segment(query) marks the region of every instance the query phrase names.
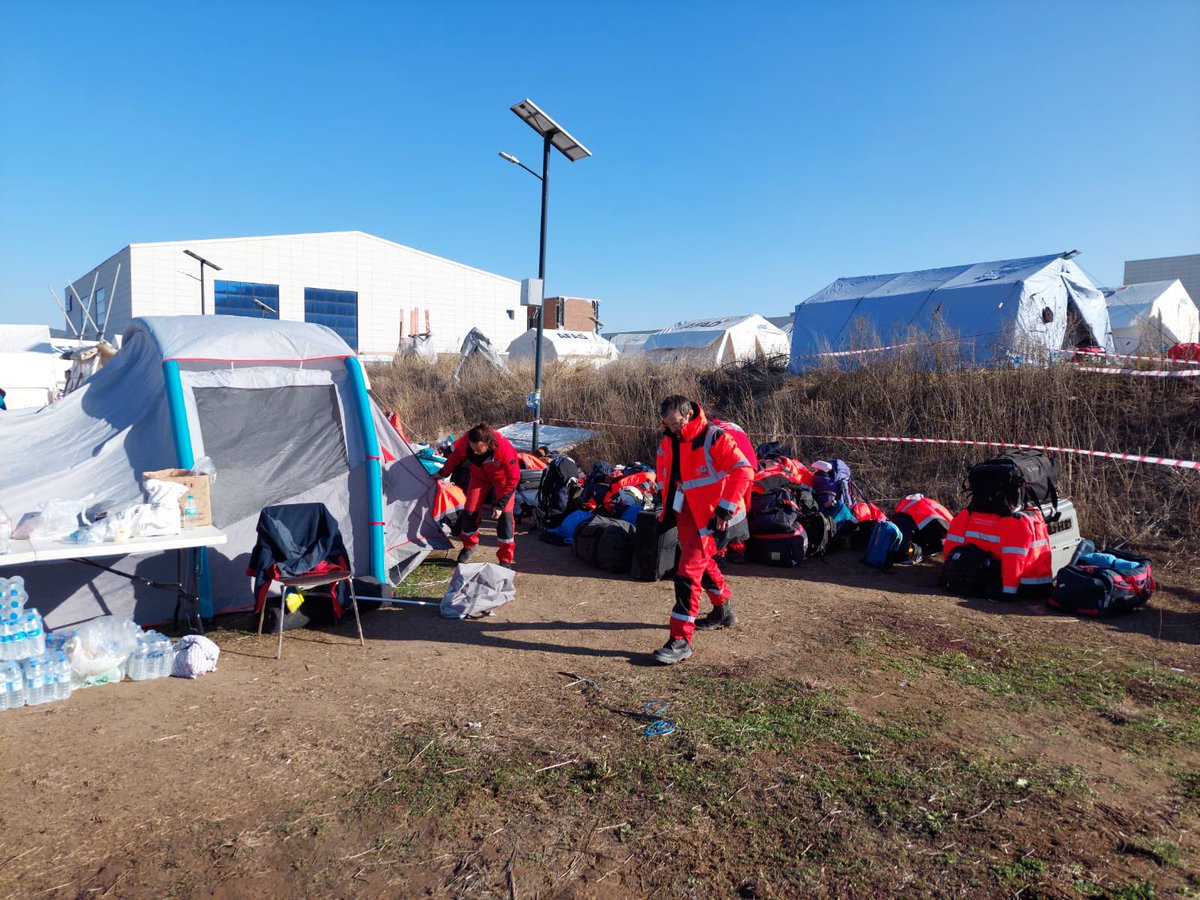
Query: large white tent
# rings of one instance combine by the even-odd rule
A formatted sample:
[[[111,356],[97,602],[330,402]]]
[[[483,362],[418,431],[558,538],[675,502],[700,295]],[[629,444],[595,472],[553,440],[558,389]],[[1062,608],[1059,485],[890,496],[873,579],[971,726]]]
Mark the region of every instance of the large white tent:
[[[328,327],[300,322],[230,317],[181,316],[134,319],[124,334],[123,350],[79,388],[51,406],[0,422],[0,507],[16,522],[51,498],[82,501],[91,494],[88,509],[107,509],[140,500],[142,472],[179,466],[187,469],[206,456],[217,472],[212,487],[212,520],[229,538],[226,545],[208,549],[200,609],[205,616],[246,607],[252,601],[246,568],[261,508],[280,503],[323,502],[338,521],[356,576],[382,585],[398,583],[432,548],[448,546],[431,513],[436,485],[368,395],[365,374],[348,345]],[[109,613],[133,616],[140,624],[169,620],[175,596],[94,568],[67,562],[22,566],[31,600],[53,628]],[[168,554],[146,557],[117,557],[111,566],[145,579],[173,582],[174,564]]]
[[[605,336],[614,346],[622,357],[626,357],[638,355],[644,352],[645,341],[656,331],[650,330],[644,331],[635,331],[610,333]]]
[[[1104,291],[1108,304],[1115,351],[1121,353],[1164,353],[1171,345],[1181,342],[1190,343],[1200,341],[1200,311],[1179,279],[1127,285]]]
[[[543,362],[557,361],[562,363],[601,366],[618,359],[620,354],[612,343],[597,333],[574,331],[562,329],[543,329]],[[531,360],[535,358],[537,333],[536,329],[530,329],[510,344],[507,352],[511,360]]]
[[[716,365],[788,355],[788,339],[784,332],[759,314],[741,316],[683,321],[648,336],[642,348],[651,359],[666,361],[683,361]]]
[[[862,349],[864,339],[886,345],[910,339],[913,334],[947,334],[960,343],[963,358],[983,363],[1038,358],[1046,351],[1091,344],[1111,349],[1108,309],[1102,292],[1073,260],[1074,252],[1036,257],[979,263],[903,273],[840,278],[796,306],[793,326],[791,367],[795,370],[818,364],[821,352]]]

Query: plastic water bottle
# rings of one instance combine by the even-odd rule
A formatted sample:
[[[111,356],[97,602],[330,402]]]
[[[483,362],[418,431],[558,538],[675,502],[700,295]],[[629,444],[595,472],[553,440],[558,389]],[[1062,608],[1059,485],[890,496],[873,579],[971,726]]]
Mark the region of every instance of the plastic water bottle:
[[[156,649],[157,655],[155,661],[155,678],[166,678],[170,673],[170,668],[174,664],[175,658],[174,648],[170,644],[170,638],[165,635],[159,635]]]
[[[25,704],[25,691],[23,670],[20,665],[12,661],[2,661],[0,665],[0,709],[12,709],[19,708]]]
[[[51,661],[51,666],[53,673],[53,700],[64,700],[68,698],[71,692],[71,666],[70,661],[65,652],[60,649],[47,653]]]
[[[145,679],[145,663],[146,655],[144,635],[139,633],[135,647],[125,662],[125,673],[131,680],[140,681]]]
[[[46,678],[46,660],[42,657],[34,657],[23,660],[22,667],[25,681],[26,697],[26,704],[32,706],[46,702],[45,682]]]
[[[12,659],[12,632],[15,627],[6,618],[0,621],[0,664],[11,659]]]
[[[22,625],[24,633],[23,657],[35,657],[43,655],[46,649],[45,642],[45,634],[43,621],[38,609],[27,609],[22,616]]]
[[[197,503],[193,494],[189,492],[186,496],[183,508],[183,515],[182,528],[186,530],[194,527],[198,511]]]

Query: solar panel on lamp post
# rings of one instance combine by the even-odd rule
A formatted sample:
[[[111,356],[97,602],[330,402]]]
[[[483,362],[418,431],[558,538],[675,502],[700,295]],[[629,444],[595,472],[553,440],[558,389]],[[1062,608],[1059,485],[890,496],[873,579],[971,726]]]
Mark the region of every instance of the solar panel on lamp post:
[[[549,160],[551,145],[573,162],[592,155],[589,151],[530,100],[526,99],[511,107],[512,111],[543,137],[542,171],[540,175],[509,154],[501,152],[501,157],[533,174],[541,181],[541,207],[538,276],[544,288],[547,226]],[[533,421],[531,450],[536,453],[539,445],[541,388],[543,352],[544,312],[544,294],[543,301],[538,307],[536,322],[535,361],[535,379],[532,403]]]
[[[204,267],[206,265],[214,269],[214,271],[222,271],[221,267],[202,257],[196,253],[188,249],[184,249],[182,252],[200,262],[200,285],[201,315],[205,315]]]

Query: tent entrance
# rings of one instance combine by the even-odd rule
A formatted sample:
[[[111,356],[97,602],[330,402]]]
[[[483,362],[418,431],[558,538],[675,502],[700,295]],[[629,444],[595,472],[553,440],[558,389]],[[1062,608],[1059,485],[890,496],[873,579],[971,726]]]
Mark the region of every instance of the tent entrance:
[[[257,514],[262,507],[273,505],[303,493],[350,470],[336,387],[332,384],[258,388],[208,387],[193,389],[204,454],[212,459],[217,475],[213,488],[213,524],[220,528]],[[263,496],[266,486],[275,486],[272,495]]]

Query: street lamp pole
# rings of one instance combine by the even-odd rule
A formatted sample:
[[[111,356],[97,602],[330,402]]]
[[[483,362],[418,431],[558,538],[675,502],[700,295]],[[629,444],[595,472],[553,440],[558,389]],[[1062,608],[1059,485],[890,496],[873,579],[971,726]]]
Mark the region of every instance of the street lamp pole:
[[[540,414],[543,353],[546,242],[547,238],[548,187],[550,150],[552,146],[573,162],[591,155],[589,151],[530,100],[526,99],[511,107],[512,111],[543,137],[543,152],[542,171],[540,176],[509,154],[501,152],[501,157],[519,166],[539,178],[542,183],[538,275],[543,287],[543,298],[538,307],[535,348],[535,380],[532,404],[533,421],[531,450],[536,453],[540,439]]]
[[[534,402],[531,452],[536,454],[539,446],[541,389],[542,379],[545,295],[544,291],[547,232],[548,184],[551,141],[547,135],[544,139],[541,181],[541,208],[538,277],[543,287],[542,301],[538,306],[536,320],[535,362],[534,385]]]
[[[182,252],[200,262],[200,287],[201,315],[205,315],[205,287],[204,268],[206,265],[214,269],[214,271],[222,271],[221,267],[202,257],[198,254],[190,250],[186,249]]]

